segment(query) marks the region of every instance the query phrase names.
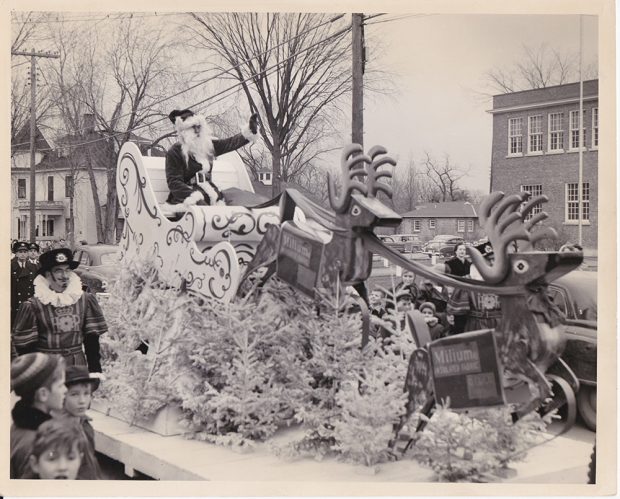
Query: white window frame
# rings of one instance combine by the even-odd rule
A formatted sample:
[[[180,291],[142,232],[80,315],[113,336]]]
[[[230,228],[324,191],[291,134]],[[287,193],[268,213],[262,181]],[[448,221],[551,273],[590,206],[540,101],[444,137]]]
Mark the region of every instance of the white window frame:
[[[558,112],[556,113],[550,113],[548,116],[548,146],[547,150],[551,153],[555,153],[564,152],[564,133],[563,124],[564,112]],[[554,117],[559,117],[559,123],[554,122]],[[560,147],[553,148],[554,142],[558,143]]]
[[[533,116],[528,116],[528,154],[543,154],[543,115],[535,115]],[[537,121],[537,126],[533,130],[533,123]],[[536,145],[536,148],[533,148],[533,145]]]
[[[531,194],[530,199],[542,195],[543,191],[542,190],[542,184],[529,184],[525,185],[520,185],[520,192],[528,192]],[[526,221],[531,219],[535,215],[542,212],[542,204],[537,204],[539,205],[534,206],[533,210],[525,218]],[[525,203],[521,206],[525,205]]]
[[[583,119],[582,117],[583,128],[581,131],[581,137],[579,145],[574,145],[574,140],[579,138],[579,110],[574,110],[570,111],[569,120],[569,151],[578,151],[580,146],[583,147],[585,143],[585,123],[586,111],[587,110],[583,109]]]
[[[436,219],[429,219],[429,229],[436,229]]]
[[[468,219],[467,222],[467,232],[473,232],[474,230],[474,220],[470,219]]]
[[[591,144],[592,149],[598,149],[599,135],[599,115],[598,110],[600,108],[596,107],[592,109],[592,146]]]
[[[466,232],[465,231],[465,220],[463,219],[458,219],[457,222],[457,232],[462,233]]]
[[[421,220],[419,219],[414,219],[412,222],[412,228],[413,232],[420,232],[421,230]]]
[[[508,156],[522,156],[523,152],[523,117],[519,117],[515,118],[508,118]]]
[[[577,225],[579,222],[578,182],[565,183],[565,224],[572,225]],[[583,182],[582,187],[583,196],[582,197],[582,223],[589,224],[590,204],[590,197],[589,182]]]

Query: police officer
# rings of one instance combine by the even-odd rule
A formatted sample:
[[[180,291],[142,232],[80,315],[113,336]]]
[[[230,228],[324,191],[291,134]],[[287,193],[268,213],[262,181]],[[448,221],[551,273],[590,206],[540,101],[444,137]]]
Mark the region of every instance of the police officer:
[[[39,266],[39,262],[40,246],[35,242],[33,242],[29,244],[29,256],[28,261],[32,264],[36,266],[36,267],[38,271]]]
[[[28,242],[21,241],[13,244],[12,251],[16,255],[11,261],[11,324],[12,326],[16,314],[21,304],[33,296],[34,292],[33,281],[37,274],[38,267],[29,262],[29,254],[30,246]]]

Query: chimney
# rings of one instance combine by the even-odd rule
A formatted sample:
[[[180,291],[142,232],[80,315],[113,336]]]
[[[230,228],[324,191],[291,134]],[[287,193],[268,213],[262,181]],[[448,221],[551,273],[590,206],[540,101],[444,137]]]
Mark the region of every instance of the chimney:
[[[95,115],[91,113],[84,113],[83,116],[83,130],[84,134],[94,133],[95,129]]]

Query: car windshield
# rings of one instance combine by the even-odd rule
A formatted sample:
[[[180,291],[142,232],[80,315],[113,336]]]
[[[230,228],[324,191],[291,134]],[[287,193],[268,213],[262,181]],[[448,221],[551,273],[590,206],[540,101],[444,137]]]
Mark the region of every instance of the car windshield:
[[[121,254],[120,255],[120,250],[115,250],[110,252],[101,254],[100,258],[101,262],[101,265],[113,265],[117,264],[120,260]]]

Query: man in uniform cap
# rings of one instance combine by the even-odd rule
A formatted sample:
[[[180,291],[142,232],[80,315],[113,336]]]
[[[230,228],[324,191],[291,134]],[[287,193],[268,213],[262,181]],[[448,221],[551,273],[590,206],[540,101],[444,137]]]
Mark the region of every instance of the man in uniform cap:
[[[59,248],[41,254],[38,274],[34,281],[34,296],[21,305],[16,316],[12,332],[13,345],[19,355],[30,352],[39,352],[59,354],[64,357],[67,365],[88,366],[89,372],[101,372],[99,342],[99,336],[107,331],[107,326],[100,307],[95,296],[83,291],[80,277],[72,271],[80,264],[73,260],[71,250],[67,248]]]
[[[29,244],[29,257],[28,259],[30,263],[36,266],[36,267],[38,271],[39,266],[39,262],[40,246],[35,242],[33,242]]]
[[[171,204],[182,204],[186,207],[197,204],[208,205],[225,204],[223,196],[221,192],[211,179],[211,173],[214,159],[223,154],[236,150],[245,145],[254,141],[258,134],[258,114],[252,115],[247,126],[238,134],[225,139],[218,139],[214,137],[203,116],[195,114],[189,109],[173,110],[169,115],[169,119],[173,123],[178,135],[179,141],[167,151],[165,167],[168,187],[170,191],[167,202]]]
[[[12,247],[12,252],[16,255],[11,261],[11,324],[12,326],[16,314],[21,304],[30,298],[34,292],[33,282],[36,276],[38,268],[29,261],[29,243],[22,241],[16,241]]]

